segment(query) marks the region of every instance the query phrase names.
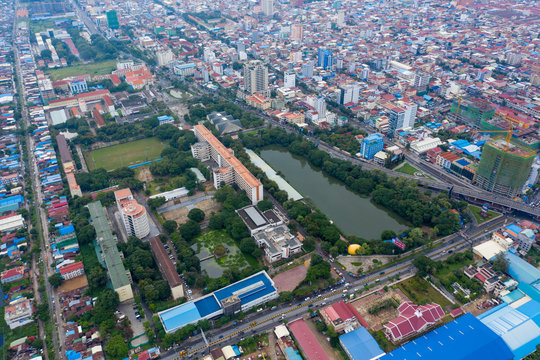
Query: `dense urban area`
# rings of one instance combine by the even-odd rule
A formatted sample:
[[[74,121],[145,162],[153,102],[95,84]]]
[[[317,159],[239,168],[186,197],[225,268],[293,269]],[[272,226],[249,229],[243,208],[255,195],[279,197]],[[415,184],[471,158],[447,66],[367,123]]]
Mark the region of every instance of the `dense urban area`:
[[[234,2],[219,0],[0,0],[0,359],[31,360],[231,360],[369,360],[540,359],[540,3],[536,0],[241,0]]]

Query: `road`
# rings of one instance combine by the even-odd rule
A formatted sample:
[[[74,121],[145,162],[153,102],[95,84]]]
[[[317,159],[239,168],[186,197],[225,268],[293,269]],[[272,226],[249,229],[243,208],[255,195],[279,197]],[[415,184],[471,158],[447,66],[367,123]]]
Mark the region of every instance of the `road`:
[[[42,202],[42,196],[37,165],[33,156],[34,146],[33,138],[27,133],[25,134],[29,161],[29,169],[32,189],[35,195],[34,204],[39,213],[41,224],[43,242],[40,247],[41,251],[40,258],[45,261],[44,267],[45,271],[43,275],[45,279],[46,294],[52,321],[57,331],[53,331],[53,342],[55,353],[58,358],[62,358],[58,337],[64,335],[59,323],[60,315],[60,307],[58,301],[54,303],[54,292],[47,278],[53,274],[51,264],[52,260],[49,256],[48,247],[48,223],[45,211],[41,206]],[[21,93],[23,98],[26,99],[26,88],[22,85],[23,75],[19,57],[19,50],[16,46],[14,49],[15,55],[15,68],[17,73],[17,77],[21,83]],[[30,124],[26,102],[22,101],[22,120],[27,128]],[[16,21],[15,19],[14,32],[14,39],[17,38],[16,31]],[[29,34],[27,34],[27,38],[22,40],[29,41]],[[18,1],[15,6],[18,7]]]
[[[324,290],[320,293],[308,298],[298,300],[289,304],[283,304],[275,308],[265,310],[248,315],[236,326],[230,324],[204,333],[209,343],[207,347],[200,335],[196,335],[182,343],[182,348],[169,351],[162,354],[162,358],[168,360],[194,356],[202,356],[215,346],[224,346],[237,343],[241,338],[265,331],[278,325],[284,321],[291,321],[302,316],[311,308],[317,309],[327,304],[343,299],[345,288],[354,290],[362,288],[366,285],[373,286],[381,285],[397,276],[402,277],[414,274],[417,270],[411,263],[417,255],[425,255],[436,261],[444,259],[453,253],[467,250],[474,244],[485,239],[491,231],[504,225],[510,219],[506,217],[494,219],[478,226],[472,226],[463,232],[469,240],[457,234],[447,237],[444,242],[424,252],[419,252],[415,255],[375,271],[360,278],[349,282],[350,286],[345,287],[343,283],[333,288]],[[179,354],[185,351],[181,357]]]

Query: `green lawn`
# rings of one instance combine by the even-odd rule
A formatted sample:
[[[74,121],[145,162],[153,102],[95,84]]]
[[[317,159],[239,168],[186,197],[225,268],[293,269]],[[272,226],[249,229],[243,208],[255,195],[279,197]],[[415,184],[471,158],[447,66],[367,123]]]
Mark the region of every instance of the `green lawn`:
[[[75,19],[72,17],[66,17],[68,18],[57,19],[35,20],[30,21],[30,30],[35,33],[42,32],[48,29],[56,29],[55,21],[58,20],[71,19]]]
[[[469,208],[478,223],[480,224],[489,220],[499,215],[500,214],[494,211],[488,210],[485,219],[482,215],[482,211],[481,207],[470,205],[469,204]]]
[[[398,287],[408,296],[410,300],[416,304],[421,304],[425,303],[434,302],[440,305],[444,309],[452,304],[441,293],[432,287],[425,279],[415,276],[415,277],[407,279],[397,284]]]
[[[88,74],[92,76],[109,74],[116,69],[116,60],[108,60],[104,61],[88,64],[80,64],[63,68],[46,70],[45,72],[50,75],[52,81],[61,80],[68,77]]]
[[[148,138],[123,144],[116,145],[96,150],[85,154],[87,165],[91,170],[99,168],[103,168],[109,171],[122,167],[137,164],[142,162],[154,160],[160,157],[162,150],[165,149],[166,145],[162,143],[156,138]]]

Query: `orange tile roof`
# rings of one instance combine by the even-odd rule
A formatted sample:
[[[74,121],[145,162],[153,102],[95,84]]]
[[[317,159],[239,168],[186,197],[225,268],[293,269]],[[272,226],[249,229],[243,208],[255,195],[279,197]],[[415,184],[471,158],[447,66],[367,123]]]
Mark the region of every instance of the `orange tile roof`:
[[[124,189],[121,189],[114,192],[115,197],[116,201],[118,201],[122,199],[127,198],[132,196],[131,190],[128,188]]]
[[[230,150],[225,147],[204,125],[195,125],[194,127],[205,139],[234,169],[238,175],[239,175],[252,187],[258,187],[262,185],[260,181],[230,152]]]

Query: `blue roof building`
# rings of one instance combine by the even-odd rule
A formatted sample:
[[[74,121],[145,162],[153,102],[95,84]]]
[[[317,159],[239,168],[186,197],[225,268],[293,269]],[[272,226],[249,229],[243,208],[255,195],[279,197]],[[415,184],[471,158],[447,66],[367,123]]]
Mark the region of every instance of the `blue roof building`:
[[[360,155],[366,159],[372,159],[376,153],[383,150],[384,144],[383,135],[379,133],[375,133],[370,135],[363,139],[360,150]]]
[[[520,359],[535,351],[537,344],[540,344],[540,328],[533,318],[539,319],[540,315],[540,304],[532,299],[517,308],[506,303],[504,303],[479,316],[479,320],[487,326],[505,342],[512,352],[516,359]],[[521,299],[516,302],[521,302]]]
[[[249,277],[239,281],[215,292],[198,299],[171,308],[158,313],[164,328],[167,333],[171,333],[189,324],[194,324],[201,320],[213,318],[231,311],[236,312],[241,310],[245,311],[253,307],[264,303],[278,297],[277,291],[272,280],[264,270]]]
[[[371,360],[379,358],[385,354],[378,345],[376,341],[366,329],[363,327],[340,336],[339,338],[340,344],[351,360]]]
[[[466,314],[418,338],[407,343],[382,357],[383,360],[463,360],[475,359],[506,360],[514,359],[514,355],[504,341],[488,327],[471,314]]]
[[[521,258],[514,254],[508,251],[504,254],[509,263],[508,272],[514,279],[521,283],[531,284],[535,282],[540,279],[540,270],[536,268]]]

